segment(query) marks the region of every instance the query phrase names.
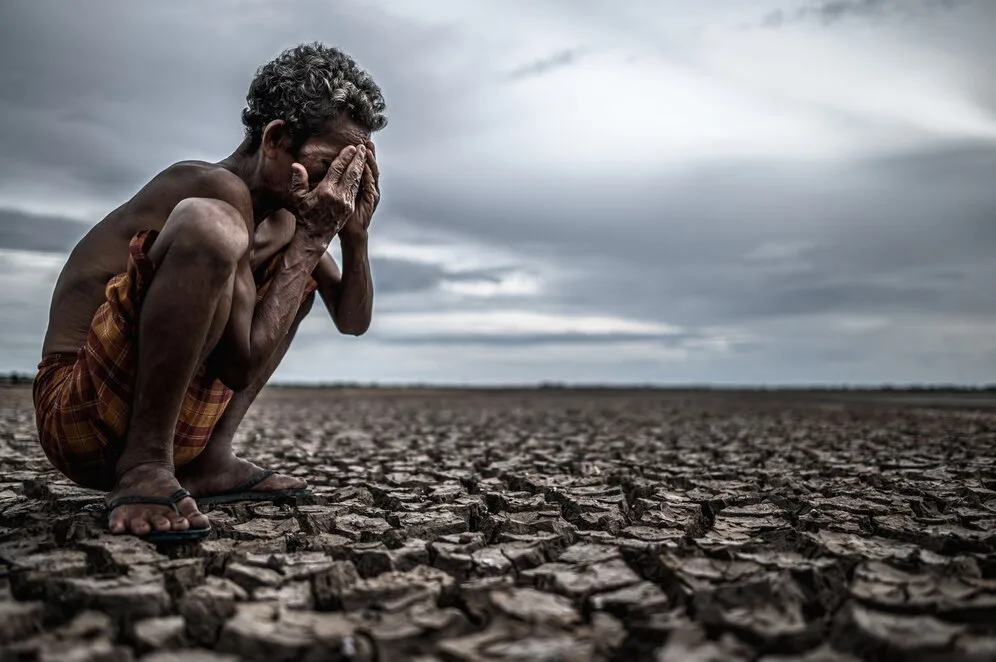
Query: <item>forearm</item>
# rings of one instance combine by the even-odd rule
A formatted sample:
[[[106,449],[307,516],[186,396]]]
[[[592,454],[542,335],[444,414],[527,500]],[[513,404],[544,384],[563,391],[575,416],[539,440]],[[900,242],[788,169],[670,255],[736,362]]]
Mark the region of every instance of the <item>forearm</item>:
[[[277,266],[268,289],[254,309],[249,338],[249,354],[247,364],[248,372],[247,379],[250,384],[266,370],[274,354],[281,346],[301,306],[303,295],[311,274],[324,252],[323,247],[295,237],[281,256],[281,263]]]
[[[348,238],[340,235],[343,259],[342,280],[333,307],[333,316],[336,327],[343,333],[353,335],[363,335],[371,324],[373,296],[372,276],[370,269],[367,238],[363,236]]]

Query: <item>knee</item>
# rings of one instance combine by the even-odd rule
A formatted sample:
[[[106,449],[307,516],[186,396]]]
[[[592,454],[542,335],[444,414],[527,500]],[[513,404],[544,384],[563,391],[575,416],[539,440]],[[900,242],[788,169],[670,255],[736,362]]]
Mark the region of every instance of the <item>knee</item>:
[[[167,255],[181,259],[190,264],[196,264],[227,275],[231,273],[249,250],[251,241],[250,234],[246,222],[235,208],[221,201],[197,198],[191,198],[182,201],[175,207],[166,224],[172,237]]]

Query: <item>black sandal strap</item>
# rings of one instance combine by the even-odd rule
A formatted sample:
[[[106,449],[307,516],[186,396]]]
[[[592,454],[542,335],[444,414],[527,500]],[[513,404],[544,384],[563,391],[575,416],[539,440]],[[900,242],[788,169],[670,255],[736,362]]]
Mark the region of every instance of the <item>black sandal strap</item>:
[[[144,504],[168,506],[178,513],[179,512],[175,501],[171,499],[151,496],[124,496],[111,501],[107,506],[108,513],[123,505]]]
[[[180,488],[169,497],[169,501],[174,505],[185,498],[191,497],[190,492],[183,488]]]

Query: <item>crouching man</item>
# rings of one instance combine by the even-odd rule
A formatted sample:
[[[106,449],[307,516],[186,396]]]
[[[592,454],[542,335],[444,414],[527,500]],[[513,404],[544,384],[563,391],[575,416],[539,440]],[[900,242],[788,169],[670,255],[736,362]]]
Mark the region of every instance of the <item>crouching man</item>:
[[[368,227],[379,200],[379,172],[370,135],[387,125],[380,87],[344,53],[318,43],[289,49],[257,71],[241,116],[247,135],[232,155],[217,163],[186,161],[168,167],[91,229],[71,253],[55,288],[37,376],[33,384],[37,427],[42,448],[54,467],[81,486],[106,491],[110,532],[159,541],[200,539],[211,533],[210,523],[197,505],[243,500],[269,500],[308,493],[305,481],[263,469],[233,453],[232,440],[248,408],[279,363],[318,293],[340,333],[364,334],[370,322],[373,296],[367,250]],[[336,235],[342,248],[342,270],[326,250]]]

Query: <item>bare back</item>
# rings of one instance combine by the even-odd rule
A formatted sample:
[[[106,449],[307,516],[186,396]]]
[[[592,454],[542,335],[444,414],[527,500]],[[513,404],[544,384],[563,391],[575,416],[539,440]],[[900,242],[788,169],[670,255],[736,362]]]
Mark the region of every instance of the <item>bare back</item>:
[[[195,197],[214,198],[232,203],[235,208],[252,210],[248,189],[238,177],[220,166],[211,163],[189,161],[175,164],[158,174],[130,200],[111,212],[85,235],[71,252],[56,284],[51,304],[48,327],[42,349],[42,356],[57,352],[75,352],[84,344],[94,313],[105,300],[105,288],[109,280],[127,269],[129,241],[141,230],[161,231],[175,206],[184,199]],[[253,218],[246,218],[247,228],[253,234]],[[269,256],[253,254],[253,262],[259,262]],[[268,246],[268,252],[274,253],[280,246]]]

